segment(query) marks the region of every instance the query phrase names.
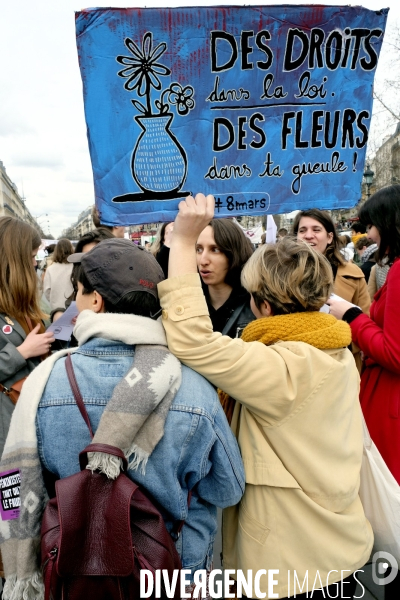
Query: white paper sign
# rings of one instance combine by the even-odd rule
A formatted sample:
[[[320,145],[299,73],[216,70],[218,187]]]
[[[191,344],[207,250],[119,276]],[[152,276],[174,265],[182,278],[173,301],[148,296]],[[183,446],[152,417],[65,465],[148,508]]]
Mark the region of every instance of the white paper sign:
[[[79,313],[75,301],[73,301],[68,308],[59,319],[48,327],[47,331],[53,332],[54,338],[65,341],[69,341],[71,337],[75,324],[75,319]]]

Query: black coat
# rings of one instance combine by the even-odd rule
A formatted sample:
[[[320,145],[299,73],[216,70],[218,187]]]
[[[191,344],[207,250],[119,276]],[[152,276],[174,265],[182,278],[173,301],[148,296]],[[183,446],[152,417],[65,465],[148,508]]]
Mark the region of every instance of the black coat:
[[[240,337],[243,330],[255,317],[250,308],[250,295],[242,288],[233,289],[229,297],[222,307],[217,310],[212,307],[207,290],[207,286],[203,286],[208,307],[214,331],[218,331],[233,338]]]

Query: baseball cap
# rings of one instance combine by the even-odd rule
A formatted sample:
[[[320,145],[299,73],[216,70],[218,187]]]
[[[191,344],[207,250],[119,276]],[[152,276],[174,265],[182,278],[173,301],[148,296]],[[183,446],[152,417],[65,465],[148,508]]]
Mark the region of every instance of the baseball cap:
[[[114,304],[118,303],[127,293],[135,291],[144,291],[151,294],[158,300],[157,284],[165,279],[163,271],[152,254],[127,239],[113,238],[103,240],[87,253],[74,253],[66,259],[71,263],[80,263],[89,282],[94,289],[100,293],[102,297]]]

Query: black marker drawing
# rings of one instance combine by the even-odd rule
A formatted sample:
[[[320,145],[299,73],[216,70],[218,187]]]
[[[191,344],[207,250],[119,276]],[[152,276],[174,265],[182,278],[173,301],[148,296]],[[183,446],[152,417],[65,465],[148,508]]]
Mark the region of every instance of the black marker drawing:
[[[143,192],[129,193],[113,198],[113,202],[123,202],[145,200],[164,200],[187,196],[189,192],[180,191],[186,179],[188,162],[186,152],[170,129],[174,116],[170,107],[175,106],[178,116],[186,116],[195,105],[193,97],[194,91],[192,86],[183,87],[180,83],[174,82],[166,89],[161,92],[159,98],[155,99],[153,108],[151,94],[153,88],[158,91],[163,89],[159,77],[171,75],[171,70],[157,61],[167,49],[167,44],[163,42],[152,48],[152,32],[147,32],[143,37],[141,50],[131,38],[125,38],[125,45],[132,54],[128,56],[117,56],[116,60],[125,67],[118,72],[118,76],[127,79],[123,87],[130,92],[135,91],[138,97],[145,99],[143,103],[138,100],[130,100],[140,114],[133,117],[142,130],[133,149],[131,164],[132,177]]]

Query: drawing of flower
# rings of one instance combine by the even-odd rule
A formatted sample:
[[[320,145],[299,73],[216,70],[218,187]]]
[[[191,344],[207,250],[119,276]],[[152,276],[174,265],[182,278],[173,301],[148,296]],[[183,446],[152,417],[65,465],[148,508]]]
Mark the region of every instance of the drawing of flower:
[[[161,82],[158,76],[165,76],[170,75],[171,70],[156,61],[160,58],[165,51],[167,47],[163,41],[152,51],[152,33],[148,32],[143,36],[142,50],[129,38],[125,38],[125,44],[133,56],[117,56],[117,61],[127,67],[118,72],[119,77],[128,78],[124,85],[125,89],[129,91],[137,90],[138,96],[146,96],[147,100],[147,114],[151,114],[150,94],[151,86],[157,90],[161,90]]]
[[[185,88],[179,82],[173,82],[163,90],[159,77],[171,75],[169,68],[157,62],[167,49],[167,45],[164,41],[153,48],[153,37],[151,32],[146,32],[143,37],[141,48],[131,38],[126,38],[124,42],[132,56],[117,56],[116,61],[125,67],[117,72],[118,76],[125,79],[124,87],[127,91],[136,93],[136,98],[130,100],[140,114],[133,118],[142,130],[136,140],[131,159],[131,170],[133,178],[142,192],[150,197],[166,194],[172,197],[179,192],[186,178],[188,166],[186,152],[170,129],[174,116],[170,108],[174,107],[178,116],[185,116],[195,107],[194,88],[188,84]],[[152,98],[152,90],[158,90],[157,97]],[[146,102],[139,101],[144,95]]]
[[[152,112],[151,95],[151,88],[161,90],[162,86],[159,77],[171,75],[171,70],[157,61],[163,55],[167,48],[166,42],[161,42],[153,51],[153,37],[151,32],[147,32],[143,37],[142,44],[142,50],[130,37],[124,40],[125,45],[130,51],[133,56],[124,56],[120,55],[116,57],[117,62],[126,67],[117,72],[117,75],[127,80],[124,84],[124,88],[128,91],[135,91],[139,97],[146,96],[146,106],[137,100],[130,100],[138,111],[147,117],[156,115]],[[168,113],[170,105],[175,106],[178,114],[184,116],[196,105],[193,98],[194,90],[192,86],[182,87],[181,83],[175,82],[162,92],[160,98],[156,99],[154,103],[159,115],[164,115]]]
[[[194,91],[192,86],[187,86],[184,88],[178,83],[172,83],[169,89],[168,99],[170,103],[177,106],[178,113],[181,115],[185,115],[196,105],[192,97],[194,92]]]

